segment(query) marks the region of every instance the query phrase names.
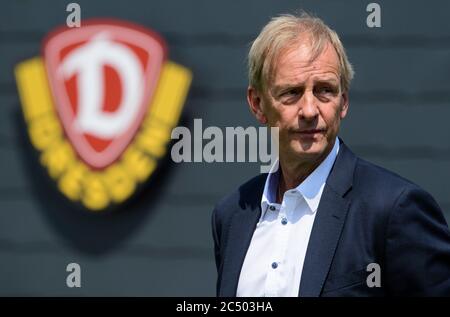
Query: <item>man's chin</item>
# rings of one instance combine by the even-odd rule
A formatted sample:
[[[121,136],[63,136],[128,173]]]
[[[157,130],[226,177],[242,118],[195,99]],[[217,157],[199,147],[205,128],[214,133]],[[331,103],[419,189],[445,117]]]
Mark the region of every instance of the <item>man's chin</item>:
[[[327,147],[322,144],[314,142],[316,143],[308,144],[295,144],[295,146],[291,147],[290,152],[295,156],[301,159],[302,158],[309,159],[317,157],[322,156],[326,148]]]

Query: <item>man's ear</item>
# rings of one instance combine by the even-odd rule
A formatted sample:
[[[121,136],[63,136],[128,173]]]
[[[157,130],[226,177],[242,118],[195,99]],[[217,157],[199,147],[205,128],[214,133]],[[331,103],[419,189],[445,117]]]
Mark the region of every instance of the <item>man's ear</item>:
[[[340,118],[343,119],[344,119],[347,113],[349,105],[349,98],[348,91],[342,94],[342,106],[340,114]]]
[[[257,119],[261,124],[265,124],[267,123],[267,119],[263,112],[262,107],[262,98],[261,93],[257,91],[254,87],[250,86],[249,85],[247,92],[247,100],[251,111],[255,116]]]

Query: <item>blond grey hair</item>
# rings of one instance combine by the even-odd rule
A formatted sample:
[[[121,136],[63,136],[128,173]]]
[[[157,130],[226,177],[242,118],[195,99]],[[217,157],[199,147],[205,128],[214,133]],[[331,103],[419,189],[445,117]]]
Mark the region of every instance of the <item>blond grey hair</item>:
[[[289,47],[298,41],[301,35],[305,35],[310,42],[311,46],[311,60],[314,60],[324,49],[326,45],[330,43],[334,48],[339,59],[340,77],[342,92],[348,92],[354,73],[353,68],[348,59],[344,48],[336,32],[330,28],[320,19],[302,11],[299,15],[281,15],[272,19],[262,30],[256,39],[252,43],[248,56],[248,68],[249,84],[257,90],[261,92],[272,78],[274,71],[275,61],[279,56],[282,50]]]

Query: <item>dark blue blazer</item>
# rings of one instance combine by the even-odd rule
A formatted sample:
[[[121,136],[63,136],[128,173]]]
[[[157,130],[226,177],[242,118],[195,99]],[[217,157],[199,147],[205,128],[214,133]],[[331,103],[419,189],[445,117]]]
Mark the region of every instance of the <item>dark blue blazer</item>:
[[[429,194],[416,185],[389,171],[356,157],[341,140],[341,147],[324,189],[313,226],[305,258],[298,296],[450,296],[450,232],[439,206]],[[244,184],[217,204],[212,215],[212,227],[215,249],[215,257],[218,273],[217,296],[235,296],[242,265],[254,231],[261,214],[260,202],[267,174],[262,174]],[[366,269],[369,263],[379,263],[381,274],[381,287],[369,287],[366,281],[372,271]]]

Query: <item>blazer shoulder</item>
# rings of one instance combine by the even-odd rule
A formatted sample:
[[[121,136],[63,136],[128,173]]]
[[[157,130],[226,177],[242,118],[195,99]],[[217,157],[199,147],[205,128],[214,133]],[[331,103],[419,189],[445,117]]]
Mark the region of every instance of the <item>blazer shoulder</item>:
[[[374,196],[379,196],[381,201],[387,201],[390,199],[396,199],[405,191],[418,191],[429,195],[426,191],[412,181],[405,178],[392,171],[360,158],[357,158],[357,162],[355,171],[354,184],[355,189],[358,191],[370,192],[372,197]]]
[[[236,189],[218,201],[218,202],[215,206],[215,210],[216,216],[228,218],[230,216],[235,212],[239,210],[245,209],[248,205],[254,206],[256,204],[260,204],[263,191],[267,174],[261,174],[253,178],[242,184]]]

